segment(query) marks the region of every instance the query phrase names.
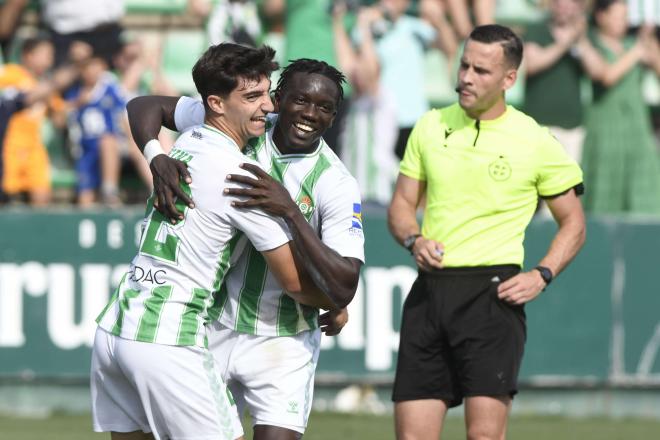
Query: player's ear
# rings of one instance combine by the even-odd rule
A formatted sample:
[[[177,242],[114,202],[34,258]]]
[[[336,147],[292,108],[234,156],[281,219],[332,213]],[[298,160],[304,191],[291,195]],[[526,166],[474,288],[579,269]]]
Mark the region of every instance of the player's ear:
[[[517,69],[510,69],[506,72],[503,83],[503,88],[505,91],[510,89],[515,83],[517,79]]]
[[[224,100],[220,96],[216,95],[209,95],[206,101],[209,108],[214,112],[220,115],[223,115],[225,111],[224,106]]]

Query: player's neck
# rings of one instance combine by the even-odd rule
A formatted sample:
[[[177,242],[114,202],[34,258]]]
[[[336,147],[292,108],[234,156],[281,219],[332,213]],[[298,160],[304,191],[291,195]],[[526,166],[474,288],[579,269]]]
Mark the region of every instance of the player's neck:
[[[505,100],[503,99],[497,101],[494,105],[483,111],[466,111],[466,113],[470,118],[480,120],[493,120],[498,118],[505,113],[507,108]]]
[[[218,130],[234,141],[238,148],[238,149],[242,151],[248,140],[243,140],[241,136],[234,130],[226,124],[225,124],[223,120],[219,118],[214,118],[206,117],[204,121],[205,124]]]

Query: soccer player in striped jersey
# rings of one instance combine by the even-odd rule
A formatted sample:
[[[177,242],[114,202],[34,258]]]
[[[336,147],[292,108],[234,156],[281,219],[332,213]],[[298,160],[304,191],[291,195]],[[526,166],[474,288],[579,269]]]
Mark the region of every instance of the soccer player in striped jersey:
[[[282,288],[295,294],[302,291],[286,224],[257,209],[239,209],[221,192],[229,183],[225,176],[247,174],[238,165],[251,161],[241,153],[249,138],[263,135],[266,125],[266,114],[274,109],[269,95],[270,75],[277,65],[273,60],[274,51],[268,47],[257,49],[227,43],[210,47],[193,68],[193,79],[203,99],[203,118],[180,135],[170,155],[186,163],[193,180],[182,185],[182,190],[196,200],[195,210],[182,206],[182,219],[171,223],[149,203],[138,253],[113,296],[99,317],[92,358],[91,385],[95,431],[111,431],[113,439],[161,438],[174,439],[193,438],[234,439],[242,436],[242,429],[235,406],[221,378],[222,372],[208,348],[207,329],[224,310],[224,298],[215,294],[225,282],[232,256],[244,236],[249,242],[254,255],[262,258]],[[310,285],[304,288],[308,295],[315,289]]]
[[[256,178],[233,174],[230,179],[250,188],[226,189],[227,194],[249,198],[234,204],[245,209],[262,208],[266,213],[284,218],[293,237],[292,244],[296,255],[318,287],[327,294],[332,310],[320,316],[305,295],[284,295],[281,286],[252,247],[248,246],[237,257],[239,262],[230,269],[218,295],[223,308],[209,336],[211,352],[225,360],[224,376],[240,409],[247,407],[251,415],[256,440],[297,439],[304,433],[311,407],[315,367],[318,359],[321,328],[329,335],[338,333],[348,316],[340,309],[348,304],[355,292],[364,258],[361,206],[358,184],[322,139],[323,132],[331,125],[342,98],[343,74],[321,61],[302,59],[293,62],[284,70],[274,94],[276,115],[269,116],[266,134],[250,141],[246,154],[256,160],[262,168],[247,164],[243,167],[252,172]],[[162,122],[153,116],[159,112],[165,126],[180,130],[198,122],[202,104],[189,98],[141,97],[131,102],[128,108],[132,131],[138,145],[154,140]],[[172,193],[187,203],[193,203],[176,185],[180,174],[185,180],[188,176],[184,165],[164,156],[151,164],[162,209],[170,218],[178,218],[177,208],[172,202]]]

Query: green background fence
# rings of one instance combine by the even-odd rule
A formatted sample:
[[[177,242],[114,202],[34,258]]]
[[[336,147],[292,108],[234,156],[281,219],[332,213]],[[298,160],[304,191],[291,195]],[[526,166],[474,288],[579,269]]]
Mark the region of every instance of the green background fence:
[[[88,376],[91,344],[95,327],[94,319],[118,282],[135,252],[142,212],[137,210],[127,212],[3,211],[0,219],[0,377],[26,379],[84,379]],[[527,306],[528,337],[521,379],[528,384],[541,386],[582,385],[646,386],[660,384],[660,289],[657,280],[660,269],[660,221],[604,218],[589,220],[587,244],[573,263],[540,298]],[[402,302],[416,274],[410,258],[393,240],[387,230],[384,210],[372,209],[364,212],[367,263],[363,271],[358,294],[350,307],[350,323],[337,338],[323,338],[319,380],[387,382],[393,378]],[[529,227],[526,240],[526,266],[533,266],[544,253],[557,227],[552,220],[535,220]]]

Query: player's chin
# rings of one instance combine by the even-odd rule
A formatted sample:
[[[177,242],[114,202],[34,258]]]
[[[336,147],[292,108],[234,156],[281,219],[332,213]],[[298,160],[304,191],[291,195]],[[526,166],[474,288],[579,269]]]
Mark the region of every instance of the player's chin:
[[[251,120],[251,123],[248,131],[252,138],[253,137],[258,137],[264,134],[265,132],[266,125],[265,121],[255,120]]]

